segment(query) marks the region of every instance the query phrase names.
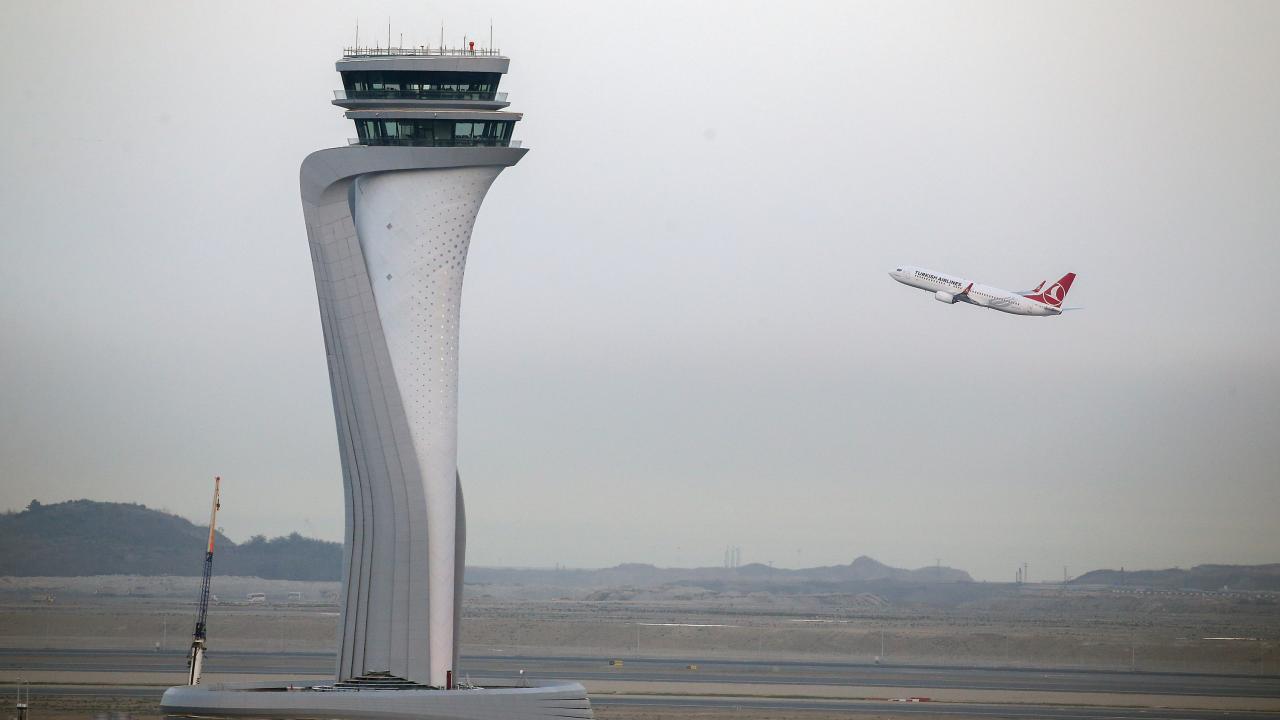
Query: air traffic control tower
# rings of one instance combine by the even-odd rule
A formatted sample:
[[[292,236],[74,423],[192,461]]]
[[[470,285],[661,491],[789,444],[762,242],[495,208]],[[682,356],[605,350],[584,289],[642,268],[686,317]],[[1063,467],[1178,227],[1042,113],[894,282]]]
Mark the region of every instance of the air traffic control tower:
[[[333,100],[355,124],[356,136],[344,147],[316,151],[301,163],[301,195],[316,282],[344,481],[346,520],[340,636],[335,683],[300,693],[269,694],[200,686],[169,689],[162,704],[167,713],[309,718],[308,713],[426,718],[591,717],[591,708],[580,683],[476,682],[459,688],[458,651],[464,564],[465,518],[457,457],[458,350],[461,293],[472,226],[491,183],[526,153],[511,136],[522,115],[507,110],[506,94],[497,90],[510,62],[496,50],[470,48],[349,48],[336,65],[344,85]]]
[[[346,491],[346,534],[339,681],[388,676],[431,687],[448,687],[457,661],[457,623],[462,592],[465,524],[457,465],[457,418],[459,317],[464,271],[473,224],[489,187],[503,169],[517,163],[526,150],[511,146],[512,129],[520,117],[496,90],[510,60],[487,51],[422,54],[413,49],[371,50],[350,49],[337,64],[344,86],[333,103],[345,107],[358,135],[348,147],[318,151],[304,161],[301,171],[302,198],[317,285]]]

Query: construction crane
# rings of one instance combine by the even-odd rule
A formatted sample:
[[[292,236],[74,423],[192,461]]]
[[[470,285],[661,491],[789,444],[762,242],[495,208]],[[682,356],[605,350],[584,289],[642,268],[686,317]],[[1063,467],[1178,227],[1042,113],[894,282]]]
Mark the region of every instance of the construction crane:
[[[189,685],[199,685],[205,650],[207,612],[210,598],[210,586],[216,528],[216,514],[220,507],[220,477],[215,477],[215,482],[207,547],[203,568],[203,577],[196,624],[188,660],[189,674]]]

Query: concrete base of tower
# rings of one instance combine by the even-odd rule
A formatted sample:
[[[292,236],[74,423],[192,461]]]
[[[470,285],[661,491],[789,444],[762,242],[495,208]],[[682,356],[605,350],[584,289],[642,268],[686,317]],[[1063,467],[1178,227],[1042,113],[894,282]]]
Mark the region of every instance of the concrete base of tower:
[[[332,685],[316,685],[300,681],[296,683],[216,684],[171,687],[163,695],[160,708],[168,717],[231,718],[254,718],[262,720],[293,720],[297,718],[342,718],[346,720],[529,720],[545,718],[593,718],[592,711],[584,686],[577,683],[528,681],[527,686],[512,686],[510,681],[477,682],[477,688],[441,690],[420,687],[400,689],[336,687]]]

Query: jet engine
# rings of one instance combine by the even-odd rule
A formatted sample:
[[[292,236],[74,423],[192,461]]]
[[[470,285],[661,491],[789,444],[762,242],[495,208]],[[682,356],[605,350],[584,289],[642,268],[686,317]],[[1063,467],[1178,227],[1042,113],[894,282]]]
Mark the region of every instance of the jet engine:
[[[935,299],[941,302],[949,304],[955,304],[955,295],[941,291],[935,292]]]

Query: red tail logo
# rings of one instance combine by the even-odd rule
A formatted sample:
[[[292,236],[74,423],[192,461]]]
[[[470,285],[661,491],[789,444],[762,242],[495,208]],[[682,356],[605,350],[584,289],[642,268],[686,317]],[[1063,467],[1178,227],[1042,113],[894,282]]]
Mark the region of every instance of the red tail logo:
[[[1064,300],[1076,276],[1075,273],[1068,273],[1060,279],[1046,288],[1040,293],[1028,296],[1029,299],[1044,303],[1053,307],[1061,307]]]

